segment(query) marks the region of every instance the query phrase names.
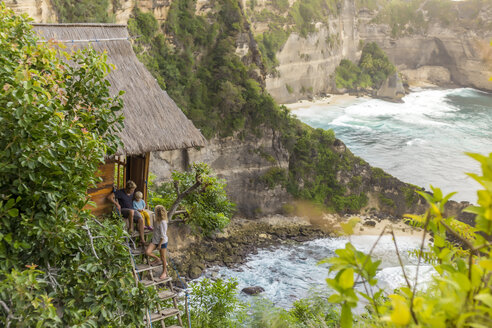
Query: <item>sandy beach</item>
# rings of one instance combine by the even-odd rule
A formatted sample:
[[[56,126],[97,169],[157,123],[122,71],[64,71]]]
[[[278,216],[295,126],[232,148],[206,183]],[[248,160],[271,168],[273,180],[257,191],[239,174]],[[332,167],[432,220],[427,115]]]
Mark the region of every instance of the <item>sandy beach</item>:
[[[313,99],[315,100],[302,100],[296,103],[284,104],[289,110],[295,110],[312,107],[313,106],[318,106],[331,105],[340,104],[346,102],[351,102],[361,97],[352,96],[348,94],[334,94],[326,97],[318,98]]]
[[[359,221],[353,229],[353,235],[379,235],[384,230],[384,234],[390,234],[392,230],[395,236],[412,236],[420,238],[422,237],[423,230],[421,229],[412,227],[408,225],[402,220],[378,219],[372,217],[368,217],[363,215],[359,216],[355,215],[353,218],[357,218]],[[320,218],[305,218],[309,223],[327,232],[332,232],[335,234],[344,235],[341,223],[347,223],[353,217],[347,217],[336,214],[325,214]]]

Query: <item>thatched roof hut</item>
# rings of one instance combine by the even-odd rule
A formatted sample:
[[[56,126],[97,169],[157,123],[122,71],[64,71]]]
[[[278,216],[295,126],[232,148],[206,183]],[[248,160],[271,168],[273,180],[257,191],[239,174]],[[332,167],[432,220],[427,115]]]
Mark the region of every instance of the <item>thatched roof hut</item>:
[[[110,73],[107,78],[111,85],[110,94],[115,95],[121,90],[126,92],[123,96],[124,105],[123,110],[125,129],[119,134],[123,144],[123,148],[118,150],[117,155],[124,155],[106,159],[106,163],[101,166],[96,174],[101,177],[101,181],[93,188],[88,191],[88,195],[95,205],[87,207],[97,216],[111,212],[112,204],[107,201],[107,196],[116,188],[124,187],[127,180],[132,180],[137,183],[137,190],[142,192],[146,200],[149,171],[150,152],[190,148],[197,146],[204,146],[206,140],[189,119],[185,116],[166,92],[162,90],[152,75],[138,59],[133,51],[128,32],[125,25],[108,24],[33,24],[35,30],[41,38],[62,42],[69,48],[77,47],[81,48],[85,47],[90,43],[96,51],[107,51],[107,61],[115,66],[115,70]]]
[[[114,65],[116,69],[109,74],[108,79],[111,85],[111,94],[117,94],[121,89],[126,92],[123,96],[124,106],[123,110],[125,129],[119,134],[124,145],[123,149],[118,150],[118,155],[131,155],[144,154],[152,151],[181,149],[205,145],[205,139],[199,131],[183,113],[165,91],[161,89],[157,82],[151,74],[137,58],[133,51],[126,25],[112,24],[33,24],[35,30],[41,38],[63,41],[67,47],[86,47],[89,43],[88,39],[95,50],[107,52],[108,62]]]

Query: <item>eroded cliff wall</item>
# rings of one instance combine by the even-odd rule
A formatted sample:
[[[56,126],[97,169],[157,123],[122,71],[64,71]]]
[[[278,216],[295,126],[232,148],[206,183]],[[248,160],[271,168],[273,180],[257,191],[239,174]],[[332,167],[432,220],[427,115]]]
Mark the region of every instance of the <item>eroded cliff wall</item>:
[[[488,44],[492,38],[492,30],[486,27],[492,24],[492,6],[486,2],[474,13],[468,8],[462,9],[457,5],[451,9],[458,12],[456,20],[449,24],[431,19],[429,12],[425,10],[426,1],[416,10],[422,13],[426,25],[425,29],[415,30],[397,36],[388,22],[380,22],[376,19],[383,9],[382,5],[372,10],[365,8],[360,2],[352,0],[340,0],[338,14],[329,16],[317,23],[315,31],[303,37],[293,31],[276,55],[278,62],[277,71],[269,75],[266,80],[266,88],[279,103],[293,102],[316,95],[334,91],[333,77],[334,71],[341,59],[358,60],[360,47],[363,43],[376,42],[388,55],[391,60],[411,83],[428,82],[443,86],[455,85],[492,91],[492,82],[488,81],[492,73],[492,47]],[[259,35],[268,30],[269,22],[262,19],[261,23],[253,24],[255,34]],[[265,9],[261,8],[249,14],[254,17],[263,15]],[[465,26],[469,21],[478,21],[474,26]],[[335,39],[335,43],[327,42],[331,38]]]
[[[4,0],[5,5],[12,9],[19,14],[25,13],[29,15],[35,22],[42,23],[52,23],[57,22],[57,16],[55,11],[50,0]]]
[[[288,169],[289,161],[289,154],[281,143],[280,136],[274,131],[270,129],[264,131],[262,136],[258,138],[249,136],[242,139],[237,137],[217,138],[210,140],[207,146],[198,150],[194,149],[160,152],[153,153],[150,164],[150,171],[157,175],[157,184],[170,178],[172,170],[185,170],[190,163],[197,162],[205,162],[216,172],[218,177],[225,179],[227,183],[226,191],[231,200],[236,204],[238,213],[250,217],[258,217],[269,214],[281,212],[283,205],[289,202],[291,198],[285,189],[280,186],[269,188],[260,178],[272,169]]]

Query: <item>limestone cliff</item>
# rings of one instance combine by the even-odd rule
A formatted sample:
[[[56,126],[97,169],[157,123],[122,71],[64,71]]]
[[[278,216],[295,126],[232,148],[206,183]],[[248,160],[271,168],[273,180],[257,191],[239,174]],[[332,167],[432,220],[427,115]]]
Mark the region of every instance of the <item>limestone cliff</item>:
[[[266,81],[267,89],[278,102],[287,103],[332,91],[332,77],[335,68],[343,57],[353,60],[359,57],[359,44],[375,41],[388,55],[390,59],[411,83],[428,82],[444,86],[452,85],[473,87],[484,90],[492,90],[492,82],[488,81],[492,73],[492,49],[489,45],[492,35],[492,30],[486,27],[492,24],[492,5],[485,1],[480,8],[472,8],[453,2],[447,11],[457,12],[455,21],[447,24],[432,18],[424,0],[418,9],[408,8],[423,15],[425,28],[411,27],[412,22],[405,23],[406,33],[395,34],[394,26],[379,18],[382,14],[384,4],[375,1],[371,10],[363,6],[360,1],[350,0],[342,0],[337,2],[340,8],[337,14],[325,17],[316,24],[315,31],[304,37],[295,32],[291,33],[287,40],[276,54],[278,61],[277,72],[269,75]],[[257,36],[269,31],[271,21],[263,19],[261,23],[253,24],[254,32]],[[258,17],[265,17],[264,10],[276,10],[262,7],[249,12],[253,21]],[[337,43],[325,42],[331,38],[335,38]]]
[[[19,14],[25,13],[29,15],[35,22],[44,23],[57,22],[57,16],[55,11],[52,5],[50,0],[4,0],[6,6],[12,9]]]
[[[444,74],[435,74],[431,71],[427,71],[425,80],[443,85],[453,83],[459,86],[472,87],[484,90],[492,91],[492,82],[488,81],[492,73],[490,63],[492,59],[492,49],[487,45],[492,37],[492,32],[480,34],[473,31],[467,31],[459,29],[444,28],[440,26],[432,26],[426,35],[415,35],[402,37],[395,39],[390,37],[388,27],[381,24],[361,24],[360,32],[360,38],[369,42],[375,41],[388,55],[389,59],[410,79],[416,79],[422,67],[430,67],[431,69],[444,71]],[[450,80],[445,80],[448,75]],[[492,19],[492,15],[488,18]]]
[[[339,15],[327,17],[327,23],[317,23],[315,32],[303,37],[295,32],[291,33],[281,50],[277,53],[278,65],[276,74],[270,74],[266,80],[267,91],[280,103],[288,103],[322,93],[331,92],[333,83],[330,76],[343,58],[355,60],[360,56],[358,49],[359,39],[356,25],[354,0],[342,0]],[[261,32],[257,25],[255,33]]]
[[[431,20],[425,21],[427,28],[396,36],[391,26],[386,22],[377,22],[384,6],[375,1],[377,5],[369,9],[356,0],[336,0],[337,9],[316,23],[314,31],[302,37],[294,28],[276,55],[278,62],[276,72],[266,77],[266,88],[279,103],[288,103],[333,91],[333,73],[342,58],[358,60],[360,44],[364,42],[376,42],[387,54],[410,83],[428,82],[445,86],[453,85],[473,87],[484,90],[492,90],[492,82],[488,81],[492,73],[492,49],[489,44],[492,37],[492,30],[486,27],[492,23],[492,6],[487,2],[476,12],[465,6],[455,4],[452,10],[458,11],[458,20],[451,25]],[[108,11],[114,22],[126,24],[136,6],[144,12],[152,12],[159,22],[165,22],[172,0],[119,0],[109,2]],[[250,17],[252,33],[257,36],[271,29],[273,16],[285,17],[289,15],[285,9],[281,10],[272,7],[273,2],[263,1],[241,0],[244,12]],[[27,13],[37,22],[57,22],[57,15],[50,0],[26,0],[22,1],[9,0],[5,3],[19,13]],[[245,56],[255,45],[247,34],[245,40],[238,40],[238,56]],[[198,0],[196,4],[196,14],[205,15],[213,8],[209,0]],[[424,2],[417,10],[428,16]],[[288,7],[293,7],[299,1],[289,0]],[[478,21],[474,26],[466,26],[465,22]],[[289,21],[284,21],[284,28],[289,28]]]
[[[150,165],[150,171],[157,175],[157,183],[169,178],[172,170],[185,170],[190,162],[204,162],[210,165],[219,177],[227,181],[227,193],[231,200],[236,203],[238,212],[243,215],[250,217],[258,217],[269,214],[281,212],[284,204],[288,203],[291,198],[285,189],[280,186],[271,189],[264,183],[259,178],[273,168],[287,170],[289,163],[289,154],[281,143],[280,136],[275,131],[265,130],[261,138],[250,136],[242,140],[236,137],[220,138],[211,139],[206,147],[198,150],[194,149],[153,153]]]

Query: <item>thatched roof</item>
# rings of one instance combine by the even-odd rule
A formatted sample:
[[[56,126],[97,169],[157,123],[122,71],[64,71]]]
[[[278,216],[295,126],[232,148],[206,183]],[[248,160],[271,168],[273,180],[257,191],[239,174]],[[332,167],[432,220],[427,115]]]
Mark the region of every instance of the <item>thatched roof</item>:
[[[134,155],[159,150],[171,150],[205,145],[205,139],[199,131],[183,113],[165,91],[161,89],[157,82],[151,74],[137,58],[128,39],[129,35],[125,25],[109,24],[33,24],[35,30],[43,39],[66,40],[74,40],[74,42],[66,42],[66,47],[85,47],[89,42],[79,40],[99,40],[90,44],[98,51],[107,51],[108,61],[117,68],[109,74],[108,79],[111,84],[111,92],[114,96],[120,89],[126,92],[123,96],[124,106],[123,110],[125,129],[119,134],[124,145],[123,149],[118,150],[118,154]]]

